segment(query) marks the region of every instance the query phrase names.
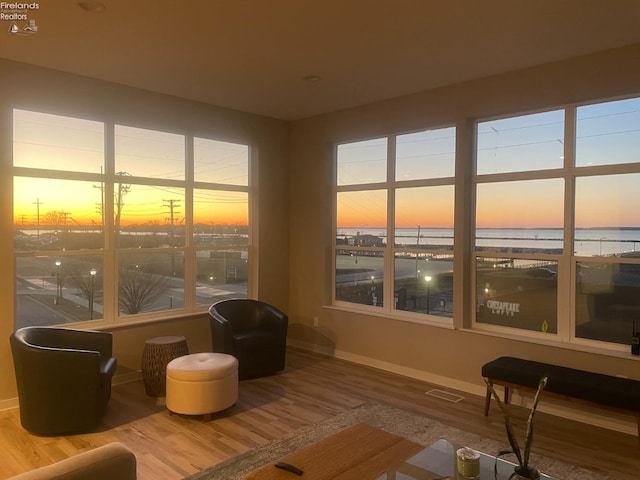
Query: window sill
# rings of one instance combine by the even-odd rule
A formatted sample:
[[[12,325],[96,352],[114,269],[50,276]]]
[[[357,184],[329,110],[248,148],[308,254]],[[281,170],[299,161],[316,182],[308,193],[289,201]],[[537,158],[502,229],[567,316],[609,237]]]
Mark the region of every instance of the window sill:
[[[207,308],[197,311],[176,313],[174,312],[166,312],[161,315],[141,315],[139,319],[137,315],[135,319],[128,320],[132,317],[122,317],[116,320],[103,320],[83,322],[74,323],[71,328],[115,331],[128,328],[155,324],[159,324],[182,319],[196,318],[201,316],[205,316],[209,313]]]
[[[457,330],[468,333],[500,338],[551,347],[622,359],[640,361],[640,356],[632,355],[629,347],[620,346],[604,347],[582,342],[572,343],[556,339],[542,338],[534,336],[491,330],[484,330],[476,328],[456,328],[451,319],[436,320],[442,317],[433,317],[422,319],[404,316],[384,311],[377,311],[373,308],[367,309],[350,308],[346,306],[324,305],[323,309],[367,316],[372,316],[389,320],[405,322],[451,330]]]
[[[324,305],[323,309],[377,317],[389,320],[407,322],[416,324],[443,328],[451,330],[455,330],[452,318],[431,316],[423,318],[419,318],[412,316],[408,316],[383,310],[371,307],[371,309],[366,309],[350,308],[346,306],[328,305]]]
[[[576,342],[563,341],[559,339],[543,338],[532,336],[507,332],[501,332],[493,330],[484,330],[476,328],[462,328],[458,330],[469,333],[518,341],[581,352],[623,359],[640,361],[640,356],[630,354],[630,346],[616,346],[606,347],[596,345],[579,340]]]

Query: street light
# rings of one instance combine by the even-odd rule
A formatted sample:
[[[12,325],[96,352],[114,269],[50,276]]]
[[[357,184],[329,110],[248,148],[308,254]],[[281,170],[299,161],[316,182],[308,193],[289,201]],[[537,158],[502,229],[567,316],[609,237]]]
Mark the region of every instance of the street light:
[[[375,282],[375,278],[372,274],[372,276],[370,276],[371,282],[370,293],[371,291],[372,304],[373,306],[377,306],[377,300]]]
[[[62,290],[60,280],[60,271],[61,263],[60,259],[55,261],[56,269],[56,295],[55,304],[58,305],[60,304],[60,300],[62,296]]]
[[[431,313],[430,312],[430,283],[432,279],[432,277],[427,275],[424,278],[427,284],[427,314]]]
[[[89,304],[90,316],[90,320],[93,320],[93,306],[94,302],[95,284],[95,277],[97,273],[96,269],[92,268],[89,273],[90,273],[90,289]]]

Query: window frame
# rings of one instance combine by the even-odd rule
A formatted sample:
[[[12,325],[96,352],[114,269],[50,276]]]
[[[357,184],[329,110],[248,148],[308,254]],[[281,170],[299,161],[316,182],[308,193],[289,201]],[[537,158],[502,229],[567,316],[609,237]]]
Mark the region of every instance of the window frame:
[[[395,259],[397,253],[409,253],[417,255],[437,255],[446,254],[452,256],[452,270],[455,274],[454,258],[455,246],[455,217],[450,228],[453,232],[452,246],[450,250],[427,248],[409,248],[395,245],[396,228],[395,221],[395,206],[396,192],[401,189],[415,187],[449,186],[453,188],[454,217],[455,213],[456,189],[455,174],[458,157],[457,152],[454,152],[453,176],[420,179],[400,180],[396,179],[396,139],[401,136],[430,130],[453,129],[455,150],[458,146],[458,127],[452,123],[443,125],[425,127],[414,130],[343,141],[334,143],[332,147],[332,230],[330,272],[330,302],[333,307],[372,315],[389,317],[415,323],[453,328],[454,303],[451,307],[451,316],[441,316],[405,310],[396,309],[393,301],[395,294]],[[353,245],[343,246],[337,245],[337,197],[340,192],[372,191],[375,190],[386,190],[386,246],[357,246]],[[336,298],[337,283],[336,278],[337,265],[336,264],[337,250],[348,250],[366,253],[380,253],[384,256],[383,267],[383,306],[377,306],[340,300]],[[338,147],[347,144],[379,140],[387,139],[386,180],[378,182],[349,184],[338,184]]]
[[[18,278],[17,262],[21,258],[48,257],[53,262],[58,259],[102,256],[103,296],[103,315],[98,318],[64,323],[76,327],[98,328],[107,326],[145,323],[192,316],[206,311],[210,305],[198,305],[196,288],[197,282],[196,276],[197,272],[196,255],[198,251],[228,250],[236,247],[247,253],[246,298],[255,298],[257,290],[256,246],[257,230],[253,221],[256,204],[254,182],[257,178],[257,148],[246,140],[226,137],[215,132],[181,131],[151,122],[139,124],[112,119],[97,118],[80,113],[51,111],[45,108],[31,106],[13,105],[11,112],[23,111],[102,123],[104,127],[103,168],[102,173],[59,170],[15,165],[12,160],[11,167],[11,177],[75,180],[80,180],[103,185],[104,204],[103,247],[99,249],[83,250],[45,250],[13,251],[14,265],[14,285]],[[184,191],[184,220],[185,244],[177,247],[127,248],[116,248],[114,234],[114,185],[118,184],[118,177],[115,171],[115,125],[144,129],[184,137],[184,179],[174,179],[134,176],[128,176],[127,181],[135,185],[179,188]],[[144,253],[150,254],[180,252],[184,258],[184,305],[180,308],[121,315],[118,303],[118,260],[123,255]],[[193,191],[198,190],[242,192],[247,195],[247,241],[241,245],[226,245],[222,247],[196,245],[193,235]],[[196,138],[247,146],[247,185],[212,183],[194,180],[194,143]],[[13,229],[18,228],[17,220],[13,217]],[[17,288],[14,293],[15,300],[19,294]]]
[[[622,97],[567,104],[539,110],[511,113],[499,116],[478,118],[474,120],[473,137],[478,137],[478,123],[498,119],[504,119],[560,109],[564,109],[564,161],[561,167],[551,169],[496,173],[476,173],[475,160],[472,175],[472,202],[469,208],[473,220],[470,227],[470,238],[474,240],[476,233],[476,195],[478,185],[495,182],[558,178],[564,181],[563,232],[563,250],[560,255],[539,253],[533,254],[507,253],[496,250],[477,250],[473,240],[471,244],[471,264],[469,281],[464,283],[469,287],[472,305],[470,329],[497,335],[503,335],[554,344],[573,345],[576,349],[585,350],[596,349],[619,353],[628,353],[629,345],[577,337],[576,332],[576,315],[577,265],[584,262],[615,264],[630,263],[640,265],[640,258],[609,257],[587,256],[574,254],[576,179],[604,175],[627,174],[640,173],[640,162],[597,165],[576,165],[577,111],[579,107],[600,104],[622,100],[640,98],[637,94]],[[478,258],[506,257],[513,258],[534,258],[544,260],[557,261],[558,268],[557,297],[557,334],[551,334],[477,322],[476,317],[476,263]],[[473,154],[475,159],[476,152],[474,148]]]
[[[613,355],[628,355],[628,345],[576,336],[577,286],[577,264],[587,262],[640,265],[640,258],[585,256],[573,253],[576,234],[575,214],[576,180],[590,176],[640,173],[640,162],[596,165],[575,165],[578,107],[622,100],[640,98],[640,93],[612,98],[604,98],[522,111],[505,112],[498,115],[461,119],[450,125],[456,128],[455,174],[450,180],[455,187],[454,232],[454,285],[455,305],[453,322],[446,323],[436,318],[396,310],[386,301],[384,308],[336,300],[336,264],[337,192],[387,188],[387,239],[395,239],[394,216],[395,191],[400,183],[395,180],[393,162],[388,160],[387,181],[361,185],[337,185],[336,171],[337,145],[384,137],[388,139],[389,158],[393,158],[393,138],[404,133],[386,133],[372,137],[346,138],[333,143],[332,216],[332,246],[327,283],[329,307],[375,316],[456,329],[585,351],[598,351]],[[562,239],[562,253],[535,253],[536,257],[557,263],[557,333],[552,334],[476,322],[476,257],[495,257],[532,258],[532,253],[508,253],[496,251],[477,251],[475,246],[476,224],[476,192],[478,184],[506,181],[532,180],[533,179],[558,179],[563,182]],[[563,160],[560,166],[547,169],[476,174],[477,127],[479,122],[544,112],[562,109],[564,116]],[[382,251],[385,255],[385,299],[393,298],[393,260],[396,247],[388,240],[384,247],[358,247],[358,251]],[[444,179],[434,179],[431,184],[441,183]]]

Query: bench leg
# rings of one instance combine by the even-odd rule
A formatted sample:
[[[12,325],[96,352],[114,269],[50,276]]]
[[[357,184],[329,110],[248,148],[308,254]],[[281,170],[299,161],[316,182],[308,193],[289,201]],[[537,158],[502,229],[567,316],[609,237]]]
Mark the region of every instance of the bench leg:
[[[640,443],[640,415],[638,415],[637,418],[638,435],[638,439]]]
[[[484,412],[484,416],[488,416],[490,406],[491,396],[491,392],[489,386],[490,385],[487,385],[485,401]],[[640,416],[639,418],[639,429],[640,427]],[[492,381],[489,381],[489,384],[492,385]]]
[[[509,404],[510,400],[510,391],[509,387],[504,386],[504,403],[505,405]]]

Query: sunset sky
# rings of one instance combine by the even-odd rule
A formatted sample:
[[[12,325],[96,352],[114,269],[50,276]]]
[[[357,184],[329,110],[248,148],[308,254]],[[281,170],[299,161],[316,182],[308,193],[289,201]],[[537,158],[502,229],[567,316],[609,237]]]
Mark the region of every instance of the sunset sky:
[[[52,212],[63,213],[71,224],[93,225],[101,223],[102,173],[105,169],[105,125],[101,122],[14,110],[14,165],[30,169],[41,168],[56,172],[51,179],[16,177],[14,183],[14,220],[16,224],[35,224],[38,209],[41,219]],[[174,223],[182,223],[186,214],[185,189],[162,185],[163,179],[185,180],[187,173],[185,157],[187,140],[184,135],[115,125],[113,172],[123,172],[123,184],[132,186],[124,197],[122,224],[161,224],[170,222],[170,204],[174,207]],[[559,110],[478,123],[477,170],[481,180],[491,175],[559,169],[564,163],[564,110]],[[564,220],[564,179],[556,178],[479,183],[477,187],[476,223],[478,227],[561,227]],[[586,168],[593,165],[623,164],[640,161],[640,98],[577,108],[576,166]],[[575,226],[640,226],[640,214],[634,206],[640,202],[640,172],[636,174],[576,177]],[[455,127],[450,127],[396,136],[395,180],[401,188],[404,181],[427,179],[453,179],[455,172]],[[194,181],[247,188],[248,182],[249,146],[195,137],[193,141]],[[453,224],[454,185],[396,189],[396,228],[435,227],[451,228]],[[339,145],[337,174],[338,186],[383,183],[387,180],[388,139],[382,138]],[[339,192],[338,199],[338,225],[343,228],[365,226],[386,228],[387,195],[384,189]],[[194,193],[194,223],[248,224],[248,193],[197,189]],[[144,185],[126,182],[127,175],[147,178]]]
[[[56,213],[65,217],[68,224],[93,225],[102,223],[102,173],[105,169],[105,128],[104,123],[20,110],[14,110],[14,166],[30,168],[41,168],[62,172],[54,177],[68,177],[70,172],[92,175],[95,181],[81,179],[83,175],[72,174],[77,180],[59,178],[47,179],[24,177],[16,177],[14,181],[14,222],[19,225],[36,224],[39,212],[41,224]],[[182,224],[186,213],[185,189],[160,185],[164,179],[185,180],[185,135],[115,125],[114,172],[124,172],[122,185],[131,185],[123,196],[122,225],[169,223],[173,206],[174,224]],[[239,186],[248,186],[249,146],[199,138],[194,138],[194,181]],[[194,193],[194,223],[248,225],[248,194],[244,192],[196,189]],[[127,181],[127,176],[137,176],[152,179],[143,185]]]
[[[489,175],[562,169],[565,159],[564,131],[565,127],[564,109],[478,123],[477,172],[480,180],[490,179]],[[562,227],[564,222],[564,179],[506,180],[478,183],[476,197],[476,225],[480,228],[545,228]],[[597,166],[640,162],[640,99],[631,99],[577,108],[576,139],[576,167]],[[576,176],[575,211],[576,227],[612,226],[617,227],[640,227],[640,213],[632,206],[640,204],[640,173],[621,175]],[[397,136],[395,176],[397,181],[446,178],[454,176],[455,154],[455,128],[446,128]],[[396,188],[396,228],[453,227],[453,187],[434,186],[418,188]],[[339,186],[385,183],[387,176],[387,138],[338,145],[337,181]],[[345,228],[367,225],[372,228],[386,228],[386,190],[339,192],[337,205],[338,227]]]

